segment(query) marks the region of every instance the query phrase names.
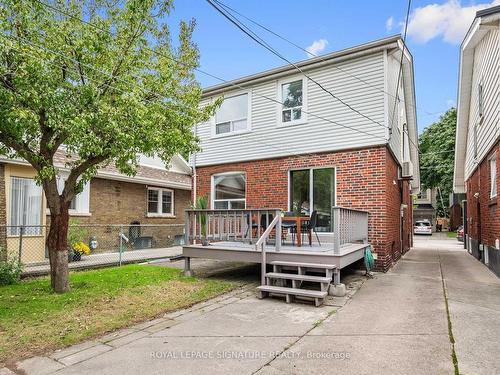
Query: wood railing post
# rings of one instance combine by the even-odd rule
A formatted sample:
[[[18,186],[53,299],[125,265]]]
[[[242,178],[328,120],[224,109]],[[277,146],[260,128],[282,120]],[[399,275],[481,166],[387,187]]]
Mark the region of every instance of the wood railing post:
[[[276,251],[280,251],[281,247],[282,237],[282,223],[281,210],[277,210],[275,213],[276,217],[278,217],[278,220],[276,224],[276,233],[275,238],[276,236],[276,242],[275,247]]]
[[[186,210],[185,213],[185,230],[184,228],[185,244],[187,245],[191,245],[189,237],[190,227],[190,212]]]
[[[341,232],[340,234],[341,229],[340,216],[340,208],[336,207],[332,207],[333,231],[334,230],[333,236],[334,238],[334,253],[339,253],[340,251],[341,239],[340,241]]]

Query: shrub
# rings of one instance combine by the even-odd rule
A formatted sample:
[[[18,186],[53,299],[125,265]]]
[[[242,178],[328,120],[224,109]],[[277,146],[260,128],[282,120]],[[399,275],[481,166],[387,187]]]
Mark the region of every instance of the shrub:
[[[0,285],[8,285],[13,284],[19,281],[22,271],[22,264],[15,259],[11,259],[4,261],[0,261]]]

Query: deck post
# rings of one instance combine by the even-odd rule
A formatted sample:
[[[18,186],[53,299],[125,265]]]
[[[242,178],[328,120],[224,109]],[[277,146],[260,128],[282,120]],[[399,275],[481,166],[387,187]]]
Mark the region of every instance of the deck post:
[[[191,268],[191,258],[189,257],[185,257],[184,272],[184,276],[189,277],[190,277],[194,276],[193,272]]]
[[[339,285],[340,283],[340,271],[337,267],[333,272],[333,284],[335,285]]]
[[[276,241],[275,248],[277,252],[280,251],[281,247],[282,237],[282,227],[281,225],[282,221],[281,214],[281,210],[277,210],[275,214],[278,219],[277,223],[276,224],[276,228],[275,233],[276,231],[276,237],[275,235]]]
[[[189,228],[190,222],[190,212],[186,210],[185,213],[185,226],[184,230],[185,242],[186,245],[190,245],[191,244],[190,241],[189,236],[190,238],[190,226]]]
[[[340,220],[340,209],[337,207],[332,207],[332,211],[333,227],[334,233],[333,235],[334,239],[334,243],[333,245],[335,254],[339,254],[340,250],[341,241],[340,236],[341,236],[340,229],[341,225]]]

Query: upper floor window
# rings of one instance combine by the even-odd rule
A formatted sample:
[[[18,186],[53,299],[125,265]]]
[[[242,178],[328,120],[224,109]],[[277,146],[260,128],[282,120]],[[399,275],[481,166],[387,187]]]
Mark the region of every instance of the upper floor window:
[[[483,89],[483,85],[481,84],[479,84],[478,89],[478,107],[479,117],[482,117],[484,113],[484,101],[483,94],[484,96]]]
[[[244,173],[227,173],[213,176],[213,189],[212,193],[213,201],[213,209],[244,209],[246,204],[246,178]]]
[[[169,189],[165,189],[149,187],[147,193],[147,202],[148,216],[153,216],[157,215],[162,216],[170,216],[174,215],[174,192]]]
[[[299,79],[297,80],[281,83],[280,88],[280,92],[282,105],[281,112],[281,123],[293,123],[302,120],[304,117],[303,111],[304,97],[304,79]]]
[[[247,93],[230,97],[225,99],[220,107],[217,111],[215,117],[215,133],[216,135],[228,133],[242,132],[249,129],[248,113],[249,101],[249,95]]]
[[[493,198],[497,196],[497,172],[496,159],[496,155],[490,159],[490,182],[491,186],[490,191],[490,198]]]

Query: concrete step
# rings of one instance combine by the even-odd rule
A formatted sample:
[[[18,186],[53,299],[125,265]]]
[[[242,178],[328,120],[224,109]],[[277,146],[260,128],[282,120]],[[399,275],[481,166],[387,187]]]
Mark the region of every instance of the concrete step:
[[[322,283],[330,283],[332,280],[332,278],[326,277],[308,275],[304,275],[285,273],[270,272],[265,274],[265,276],[269,278],[276,279],[295,280],[315,282]]]
[[[269,264],[274,265],[280,266],[295,267],[304,267],[308,268],[325,269],[332,270],[337,268],[336,265],[329,264],[309,263],[296,262],[280,261],[274,261]]]
[[[258,286],[257,290],[261,292],[273,293],[287,295],[291,295],[304,297],[317,298],[324,298],[328,295],[326,291],[322,291],[302,289],[291,288],[266,285]]]

